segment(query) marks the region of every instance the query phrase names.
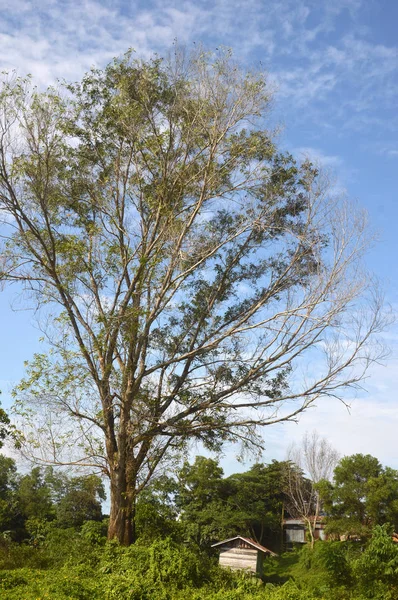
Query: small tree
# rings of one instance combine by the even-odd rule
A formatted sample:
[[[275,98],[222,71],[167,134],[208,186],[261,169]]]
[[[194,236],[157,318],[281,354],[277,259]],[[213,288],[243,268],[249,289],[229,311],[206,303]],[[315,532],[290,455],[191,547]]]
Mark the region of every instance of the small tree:
[[[286,480],[286,493],[288,500],[288,510],[291,515],[302,519],[306,522],[312,549],[314,545],[316,525],[320,514],[321,502],[319,487],[324,482],[329,481],[339,456],[335,449],[331,446],[325,438],[321,438],[315,430],[311,435],[306,434],[303,439],[301,445],[291,445],[288,454],[288,464]],[[305,474],[309,475],[309,479],[305,478]]]
[[[180,519],[185,537],[196,543],[200,547],[209,548],[212,543],[233,535],[234,528],[232,520],[235,515],[226,502],[228,495],[228,487],[223,476],[223,470],[216,460],[197,455],[193,464],[186,462],[178,472],[178,484],[176,492],[176,505],[180,513]]]
[[[16,465],[13,459],[0,454],[0,533],[3,534],[6,532],[13,537],[18,537],[19,532],[23,527],[23,520],[20,512],[16,495],[17,485],[18,481]]]
[[[228,501],[229,508],[233,510],[231,524],[236,523],[235,532],[240,525],[240,533],[247,536],[275,551],[279,551],[281,543],[281,516],[283,511],[286,473],[287,463],[273,460],[270,464],[255,464],[246,472],[231,475],[226,481],[230,486]]]
[[[100,468],[111,480],[110,536],[128,545],[134,538],[134,500],[166,457],[183,449],[190,440],[200,440],[212,450],[226,442],[241,440],[245,445],[262,444],[256,428],[293,418],[321,397],[338,395],[357,384],[379,350],[371,343],[383,323],[380,298],[371,279],[359,267],[368,243],[366,217],[344,203],[328,197],[327,182],[308,161],[298,165],[289,154],[279,152],[263,120],[270,106],[270,92],[264,75],[240,71],[227,52],[214,56],[200,51],[184,59],[140,61],[127,56],[85,76],[81,83],[39,93],[26,80],[6,79],[0,95],[0,207],[3,247],[0,254],[0,280],[21,284],[36,308],[43,308],[43,330],[52,350],[35,356],[16,392],[26,444],[36,460]]]

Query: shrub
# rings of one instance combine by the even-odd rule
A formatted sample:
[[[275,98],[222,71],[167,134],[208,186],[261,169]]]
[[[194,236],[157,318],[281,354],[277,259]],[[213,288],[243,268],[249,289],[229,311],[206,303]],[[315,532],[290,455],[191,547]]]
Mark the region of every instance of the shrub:
[[[373,529],[372,536],[365,550],[360,557],[354,563],[354,571],[357,581],[359,587],[365,596],[371,598],[396,598],[398,593],[397,589],[398,583],[398,549],[397,544],[392,541],[390,528],[387,524],[382,526],[377,526]],[[395,592],[392,596],[389,593]]]
[[[108,525],[107,520],[101,522],[95,521],[87,521],[82,525],[81,530],[81,537],[92,545],[97,545],[104,546],[106,542],[107,538],[107,529]]]
[[[348,547],[342,542],[333,542],[319,541],[315,544],[313,549],[308,545],[301,550],[298,565],[291,570],[297,582],[318,594],[326,594],[330,590],[334,589],[341,586],[349,585],[352,577],[350,564],[347,558],[347,551]]]

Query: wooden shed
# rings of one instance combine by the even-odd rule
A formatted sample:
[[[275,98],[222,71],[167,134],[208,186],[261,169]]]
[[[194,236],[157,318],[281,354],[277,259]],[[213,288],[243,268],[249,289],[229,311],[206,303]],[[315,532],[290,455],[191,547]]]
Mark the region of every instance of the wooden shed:
[[[220,550],[219,562],[220,566],[236,570],[246,570],[256,574],[262,577],[263,571],[263,563],[266,556],[276,556],[275,553],[251,539],[239,536],[221,541],[211,546]]]

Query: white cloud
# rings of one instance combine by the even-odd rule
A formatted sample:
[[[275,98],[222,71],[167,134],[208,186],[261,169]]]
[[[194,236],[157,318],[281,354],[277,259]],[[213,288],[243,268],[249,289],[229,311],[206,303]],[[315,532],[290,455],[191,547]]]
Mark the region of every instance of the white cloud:
[[[302,158],[307,158],[307,157],[315,163],[321,166],[332,168],[341,167],[343,163],[342,157],[335,155],[330,155],[326,154],[321,150],[317,148],[309,147],[299,147],[294,149],[294,154]]]
[[[260,458],[263,462],[269,462],[273,459],[280,460],[286,460],[288,447],[293,442],[300,442],[306,433],[315,430],[323,437],[325,437],[341,456],[359,453],[374,455],[384,464],[398,469],[398,448],[395,442],[398,418],[398,406],[395,402],[387,400],[388,392],[391,388],[387,384],[385,390],[380,389],[379,394],[356,399],[351,402],[349,411],[342,403],[335,399],[320,399],[315,407],[309,409],[299,417],[298,423],[286,423],[263,429],[263,436],[265,449]],[[250,462],[255,461],[255,456],[237,468],[236,457],[237,449],[232,447],[227,450],[222,461],[223,468],[228,475],[238,470],[246,470]],[[398,370],[394,382],[396,390],[398,384]]]

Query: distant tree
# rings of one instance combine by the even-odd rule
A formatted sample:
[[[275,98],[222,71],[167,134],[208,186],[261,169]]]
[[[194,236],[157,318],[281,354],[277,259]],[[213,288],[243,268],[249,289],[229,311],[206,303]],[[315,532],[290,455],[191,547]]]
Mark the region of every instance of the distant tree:
[[[174,478],[164,475],[160,475],[153,480],[141,493],[137,501],[135,519],[136,534],[138,538],[144,539],[147,541],[152,541],[156,539],[168,537],[180,538],[182,530],[180,521],[177,521],[178,517],[178,512],[175,501],[176,494],[178,493],[178,484]]]
[[[16,393],[27,451],[46,463],[87,465],[104,471],[111,481],[109,536],[127,545],[133,541],[134,504],[162,461],[195,439],[216,450],[226,441],[261,445],[260,426],[291,419],[324,396],[338,396],[361,380],[370,362],[381,355],[373,337],[384,324],[380,298],[373,281],[360,265],[369,240],[365,216],[345,203],[330,197],[326,180],[308,160],[299,165],[290,155],[279,151],[263,119],[270,107],[270,90],[264,75],[240,70],[225,51],[214,56],[201,51],[185,57],[177,53],[174,60],[133,61],[129,55],[83,77],[81,83],[40,93],[24,80],[7,77],[0,93],[0,208],[1,222],[0,280],[20,284],[36,308],[46,306],[44,332],[52,352],[35,355]],[[304,376],[291,375],[296,365]]]
[[[23,525],[23,519],[19,509],[16,495],[16,491],[18,483],[17,470],[15,462],[13,459],[0,454],[0,533],[9,532],[10,536],[18,539],[20,535],[20,531]]]
[[[199,546],[208,548],[210,544],[225,538],[240,535],[252,538],[259,542],[276,549],[280,542],[283,501],[283,479],[285,472],[285,465],[274,460],[270,465],[255,464],[246,472],[234,474],[226,478],[223,477],[223,471],[216,460],[197,456],[192,466],[186,462],[178,474],[178,483],[175,502],[179,512],[179,522],[186,538],[196,542]]]
[[[6,412],[1,408],[0,409],[0,449],[3,445],[4,441],[9,433],[9,430],[10,420]]]
[[[384,525],[382,526],[375,526],[365,550],[357,561],[354,562],[354,571],[360,588],[366,598],[395,598],[398,582],[398,546],[392,539],[391,533],[392,533],[391,527]]]
[[[0,407],[0,448],[3,448],[4,442],[7,438],[11,438],[15,445],[19,446],[19,437],[17,436],[17,432],[15,426],[11,422],[9,416],[5,410]],[[1,223],[1,217],[0,219],[0,225]],[[1,207],[0,212],[1,214]],[[0,271],[1,274],[1,268]],[[1,389],[0,392],[1,395]]]
[[[10,492],[15,490],[16,484],[16,476],[17,470],[15,460],[9,457],[0,454],[0,498],[4,500]]]
[[[255,464],[246,472],[232,475],[225,480],[231,487],[228,491],[228,504],[233,510],[233,518],[235,522],[236,532],[250,537],[262,544],[275,550],[280,546],[281,540],[285,487],[286,463],[273,461],[269,464]]]
[[[324,491],[324,496],[327,503],[330,516],[328,520],[328,530],[338,534],[353,537],[368,535],[374,526],[389,523],[394,527],[398,528],[398,471],[381,465],[377,458],[370,455],[356,454],[351,456],[344,457],[335,468],[333,485]]]
[[[29,473],[24,475],[19,478],[18,486],[16,492],[19,507],[24,519],[34,518],[40,520],[50,521],[54,519],[56,515],[55,511],[55,507],[52,501],[51,490],[44,477],[43,470],[39,467],[33,467]]]
[[[59,501],[56,507],[56,515],[58,524],[63,527],[79,527],[86,521],[101,521],[103,517],[102,513],[101,500],[105,500],[106,496],[103,482],[97,475],[90,475],[89,476],[75,477],[70,478],[67,482],[66,489],[63,496]]]
[[[176,506],[180,513],[179,519],[183,528],[183,534],[189,539],[201,547],[209,547],[211,543],[235,534],[238,526],[237,519],[232,507],[227,504],[229,486],[223,478],[223,470],[215,459],[197,456],[192,465],[186,462],[177,474],[178,484],[176,496]]]
[[[311,435],[306,434],[300,444],[291,446],[288,453],[287,471],[285,479],[286,485],[285,489],[288,511],[293,518],[300,518],[306,523],[312,547],[314,547],[316,526],[321,509],[321,500],[320,489],[324,489],[331,476],[338,459],[338,453],[325,438],[320,437],[315,430]]]
[[[106,499],[103,481],[97,475],[88,475],[77,477],[69,477],[65,472],[55,472],[53,468],[33,467],[30,472],[23,475],[18,474],[13,460],[0,455],[0,529],[9,530],[17,540],[28,538],[36,542],[45,537],[51,523],[58,527],[80,527],[84,522],[89,520],[98,521],[102,519],[101,500]]]

